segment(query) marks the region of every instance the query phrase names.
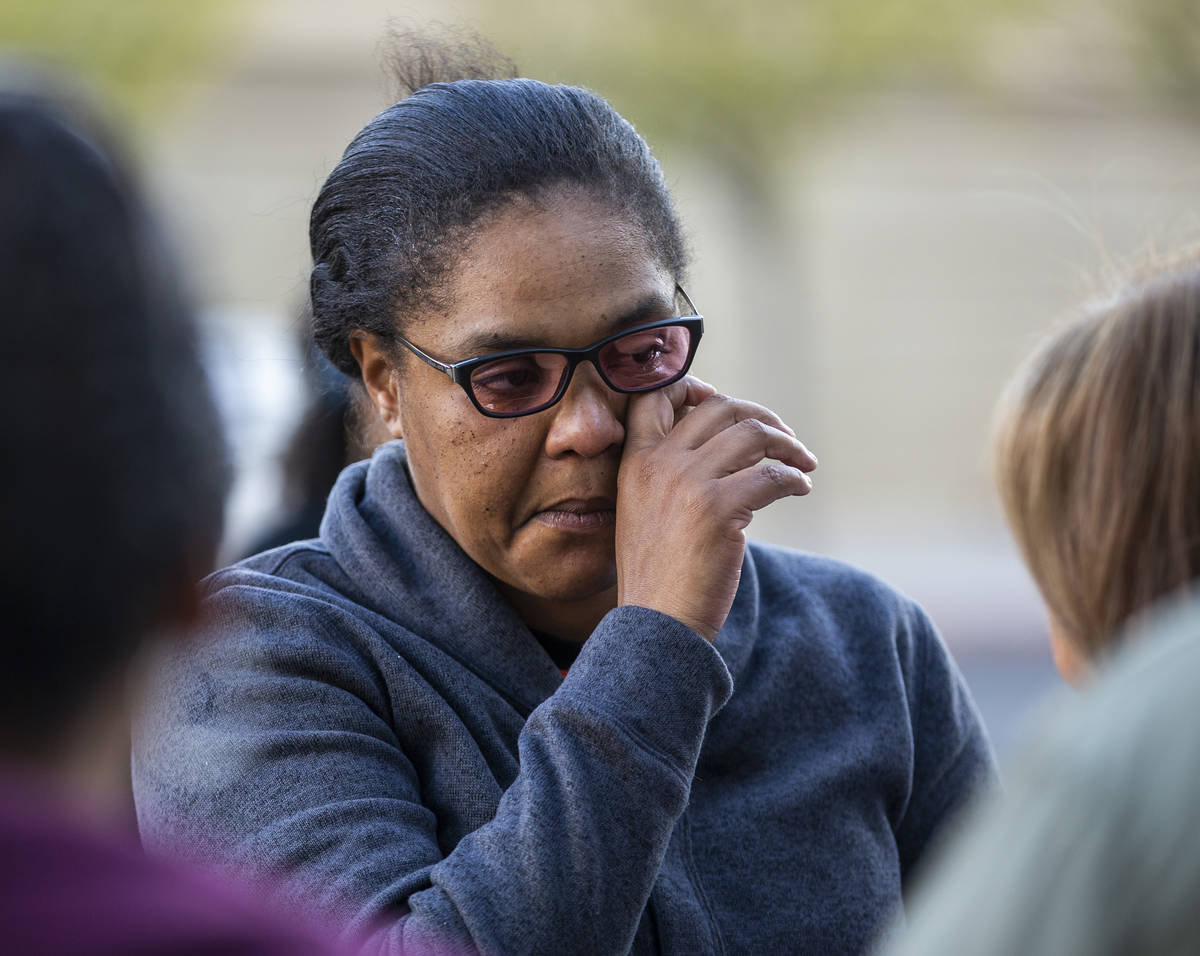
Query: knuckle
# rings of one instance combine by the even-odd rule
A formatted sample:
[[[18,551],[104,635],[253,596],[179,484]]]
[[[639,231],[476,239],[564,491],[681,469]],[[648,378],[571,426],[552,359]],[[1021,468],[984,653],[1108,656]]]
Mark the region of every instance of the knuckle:
[[[712,483],[706,483],[692,488],[687,495],[686,502],[687,509],[696,515],[701,516],[714,513],[718,502],[717,487]]]
[[[790,488],[794,480],[794,474],[792,469],[777,462],[772,461],[763,463],[760,467],[760,473],[767,482],[775,486]]]
[[[759,418],[751,417],[741,419],[737,424],[736,427],[750,437],[757,438],[765,436],[768,432],[769,426]]]

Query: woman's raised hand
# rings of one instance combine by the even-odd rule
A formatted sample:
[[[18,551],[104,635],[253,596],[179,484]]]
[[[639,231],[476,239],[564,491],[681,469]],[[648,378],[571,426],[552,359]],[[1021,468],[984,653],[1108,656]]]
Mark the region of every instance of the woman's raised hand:
[[[664,389],[631,397],[626,420],[626,433],[618,483],[616,541],[619,604],[648,607],[672,616],[710,641],[716,637],[730,609],[737,588],[745,546],[744,532],[755,511],[782,497],[807,494],[813,486],[808,474],[817,467],[817,460],[774,413],[760,405],[719,394],[710,386],[690,376]]]

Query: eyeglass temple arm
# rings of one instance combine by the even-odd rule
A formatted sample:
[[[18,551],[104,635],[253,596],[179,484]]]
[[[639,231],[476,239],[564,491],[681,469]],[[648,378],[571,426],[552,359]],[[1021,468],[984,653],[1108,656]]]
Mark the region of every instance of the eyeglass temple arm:
[[[454,369],[450,365],[440,362],[425,353],[402,336],[394,335],[395,339],[399,342],[417,357],[429,365],[455,379]]]
[[[675,292],[682,296],[688,307],[690,314],[698,314],[696,308],[688,295],[681,285],[677,283],[675,287]]]

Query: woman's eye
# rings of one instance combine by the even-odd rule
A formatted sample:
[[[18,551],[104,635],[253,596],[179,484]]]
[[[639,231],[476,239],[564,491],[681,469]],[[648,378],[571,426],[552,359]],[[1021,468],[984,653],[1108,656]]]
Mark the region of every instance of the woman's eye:
[[[483,376],[475,379],[474,384],[478,387],[482,387],[494,391],[519,388],[529,385],[536,377],[536,373],[527,368],[519,368],[506,371],[490,372]]]
[[[627,340],[621,340],[617,343],[619,356],[623,359],[639,365],[647,365],[657,362],[670,351],[665,341],[657,334],[648,333],[631,337]]]
[[[535,360],[522,358],[504,361],[482,367],[472,375],[472,386],[476,389],[482,389],[494,394],[535,389],[541,386],[546,372]]]

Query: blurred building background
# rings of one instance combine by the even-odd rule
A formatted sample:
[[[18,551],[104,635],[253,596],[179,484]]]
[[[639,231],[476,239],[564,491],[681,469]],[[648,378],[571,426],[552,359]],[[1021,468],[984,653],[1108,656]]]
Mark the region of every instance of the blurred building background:
[[[671,181],[695,250],[688,290],[710,322],[695,371],[724,390],[770,404],[822,458],[814,496],[778,505],[756,518],[751,532],[761,539],[831,554],[878,572],[928,607],[967,674],[1003,755],[1023,715],[1054,683],[1038,599],[1007,537],[987,472],[988,421],[1000,387],[1039,332],[1115,270],[1196,237],[1200,204],[1200,7],[1190,0],[781,0],[568,3],[545,0],[422,2],[283,0],[1,0],[0,46],[80,73],[124,118],[210,324],[212,364],[243,468],[230,516],[228,554],[236,555],[279,510],[278,455],[304,404],[295,335],[307,290],[307,217],[317,188],[353,134],[391,100],[381,52],[388,25],[459,24],[484,31],[532,77],[589,85],[605,95],[650,139]]]

